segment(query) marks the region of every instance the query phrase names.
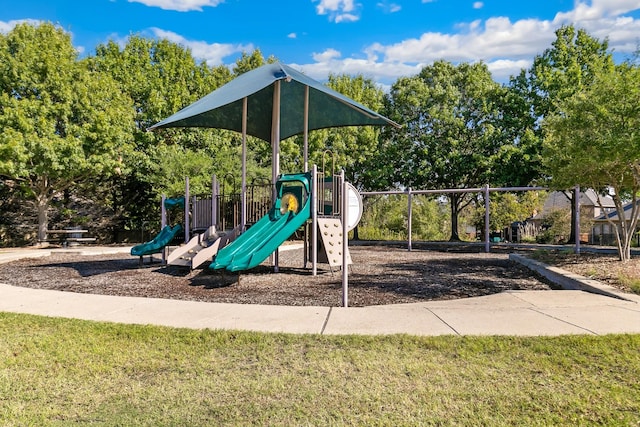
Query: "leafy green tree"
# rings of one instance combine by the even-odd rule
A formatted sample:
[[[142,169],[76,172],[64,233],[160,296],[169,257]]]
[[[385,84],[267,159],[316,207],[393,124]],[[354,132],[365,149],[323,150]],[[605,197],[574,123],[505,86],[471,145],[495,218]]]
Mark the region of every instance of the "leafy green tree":
[[[130,159],[130,172],[119,177],[113,184],[117,191],[114,202],[123,213],[122,224],[137,224],[158,216],[157,209],[160,194],[176,196],[184,192],[184,173],[200,173],[189,177],[193,183],[210,182],[212,173],[225,174],[227,166],[215,161],[219,153],[225,153],[235,149],[236,142],[231,132],[218,130],[188,128],[160,130],[148,133],[147,128],[176,112],[227,82],[233,77],[226,66],[210,68],[203,62],[196,62],[189,49],[164,39],[158,40],[132,35],[123,47],[113,41],[97,47],[95,55],[87,60],[93,68],[110,74],[133,100],[136,112],[134,138],[136,148],[135,156]],[[168,165],[173,161],[179,161],[181,165]],[[194,162],[184,166],[181,162]],[[207,162],[211,167],[202,167]]]
[[[48,226],[48,208],[54,196],[91,180],[99,181],[118,173],[125,173],[126,160],[131,151],[131,134],[134,110],[130,98],[123,94],[110,76],[87,68],[85,63],[79,61],[69,35],[61,29],[51,24],[30,25],[21,23],[5,36],[0,35],[0,126],[3,130],[0,136],[0,173],[26,189],[38,212],[38,238],[44,240]]]
[[[543,178],[541,150],[542,152],[542,139],[539,132],[539,120],[535,115],[531,106],[529,88],[526,72],[524,70],[517,76],[511,78],[509,84],[504,87],[505,91],[497,101],[502,114],[497,124],[504,136],[505,142],[500,148],[494,159],[494,165],[492,177],[492,185],[505,187],[528,186]]]
[[[418,75],[399,79],[391,89],[389,103],[389,117],[405,126],[399,130],[391,130],[385,152],[387,158],[395,164],[395,180],[398,184],[420,189],[468,188],[481,186],[490,181],[494,173],[494,160],[505,143],[505,135],[500,129],[501,106],[498,101],[504,94],[504,89],[493,80],[484,63],[454,65],[444,61],[437,61],[433,65],[425,67]],[[460,240],[458,232],[458,216],[461,210],[473,201],[473,195],[462,193],[448,194],[451,212],[451,240]]]
[[[276,62],[278,60],[272,56],[265,58],[262,53],[259,49],[255,49],[252,53],[242,52],[241,57],[237,59],[235,64],[233,68],[233,73],[234,77],[236,77],[247,72],[260,67],[267,64],[271,64]]]
[[[540,125],[544,118],[556,114],[562,102],[592,84],[596,75],[600,72],[612,69],[614,62],[606,39],[601,41],[593,37],[584,29],[577,29],[571,25],[567,25],[556,30],[556,38],[551,47],[545,50],[542,54],[535,57],[532,67],[528,70],[528,93],[526,97],[536,120],[535,135],[538,139],[541,147],[544,136],[544,130]],[[576,213],[571,202],[572,210],[571,231],[568,242],[575,242],[575,221]],[[572,199],[572,192],[567,192],[569,198]],[[555,188],[562,191],[566,188]],[[567,184],[572,188],[575,184]],[[519,93],[526,93],[524,89]]]
[[[545,118],[545,159],[553,178],[554,186],[561,188],[573,185],[611,192],[619,217],[615,227],[619,257],[622,262],[630,259],[630,247],[640,213],[638,197],[640,193],[640,112],[640,68],[636,65],[626,63],[612,69],[602,69],[594,73],[592,83],[559,104],[557,113]],[[631,201],[627,222],[624,207],[626,199]]]
[[[603,70],[610,70],[614,64],[612,55],[609,49],[607,40],[600,41],[587,33],[585,29],[577,29],[572,25],[561,26],[555,33],[556,38],[551,47],[545,50],[542,54],[535,57],[533,64],[529,71],[529,79],[531,87],[531,97],[530,101],[537,117],[543,118],[553,114],[557,111],[559,103],[591,84],[598,73]]]
[[[336,173],[341,169],[345,169],[346,179],[361,189],[367,187],[368,176],[376,173],[377,165],[371,161],[377,155],[379,128],[371,126],[347,126],[311,131],[309,141],[310,163],[320,165],[324,162],[335,162]],[[351,76],[344,74],[330,74],[328,79],[327,86],[334,90],[375,111],[381,111],[383,107],[384,94],[381,88],[372,80],[361,75]],[[332,155],[325,156],[327,149]],[[301,136],[298,147],[302,147]],[[331,163],[326,166],[331,168]]]
[[[512,223],[524,220],[531,217],[542,209],[544,202],[543,197],[546,196],[546,192],[531,191],[519,192],[494,192],[490,194],[490,231],[499,231],[511,226]],[[478,205],[475,211],[475,215],[474,222],[477,229],[484,230],[485,220],[485,202],[478,197]]]

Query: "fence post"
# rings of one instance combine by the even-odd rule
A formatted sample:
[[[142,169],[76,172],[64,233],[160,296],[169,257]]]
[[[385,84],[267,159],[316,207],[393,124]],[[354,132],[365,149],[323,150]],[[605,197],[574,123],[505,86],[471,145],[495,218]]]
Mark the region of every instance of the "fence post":
[[[189,213],[190,209],[190,201],[189,199],[190,197],[189,178],[187,175],[185,178],[185,193],[184,200],[185,232],[184,237],[185,235],[185,243],[189,241],[190,237],[190,217]]]
[[[212,181],[211,188],[212,192],[211,215],[211,225],[215,226],[217,232],[218,226],[218,211],[217,207],[218,197],[218,192],[219,194],[218,187],[217,178],[214,173],[212,176]]]
[[[490,252],[490,212],[489,186],[487,183],[484,188],[485,208],[485,252],[488,253]]]
[[[574,195],[575,217],[575,253],[579,255],[581,250],[580,245],[580,186],[576,185],[574,188]]]
[[[412,251],[412,190],[410,186],[408,189],[408,251]]]

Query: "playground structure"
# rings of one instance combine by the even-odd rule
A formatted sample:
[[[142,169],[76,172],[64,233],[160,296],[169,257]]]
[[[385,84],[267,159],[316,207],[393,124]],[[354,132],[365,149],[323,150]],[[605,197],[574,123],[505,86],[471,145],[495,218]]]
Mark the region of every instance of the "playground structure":
[[[401,126],[396,123],[349,98],[308,77],[303,73],[283,64],[273,62],[245,73],[167,118],[151,126],[149,130],[173,127],[204,127],[234,130],[242,134],[241,175],[242,179],[240,232],[244,231],[247,217],[246,156],[248,134],[271,143],[272,151],[271,165],[272,169],[271,183],[275,186],[280,176],[280,140],[299,134],[303,136],[304,173],[308,172],[308,134],[310,130],[344,126]],[[341,197],[341,205],[342,243],[343,289],[346,283],[347,238],[348,197]],[[313,269],[315,275],[317,260],[317,204],[315,198],[312,202],[312,239]],[[276,248],[274,259],[274,271],[278,269],[278,252]],[[350,192],[343,179],[342,194]],[[274,187],[272,199],[275,205],[277,195]],[[318,193],[310,187],[311,194]]]
[[[209,262],[212,269],[225,269],[232,272],[244,271],[255,267],[274,253],[273,268],[278,271],[278,248],[297,231],[304,230],[304,268],[311,258],[312,274],[317,275],[317,263],[328,263],[330,268],[350,264],[351,260],[344,236],[356,225],[362,212],[362,204],[356,189],[344,180],[344,173],[318,171],[315,165],[312,172],[280,175],[275,187],[275,197],[272,204],[270,196],[271,185],[252,185],[247,193],[228,195],[219,191],[219,184],[214,176],[212,183],[212,198],[189,197],[189,180],[185,180],[185,198],[162,200],[162,230],[153,240],[133,247],[130,254],[141,257],[161,253],[165,264],[195,269]],[[184,228],[180,224],[168,225],[168,209],[177,206],[184,208]],[[345,228],[342,223],[342,215],[350,206],[354,213],[351,217],[355,220]],[[185,232],[184,243],[174,249],[169,245],[181,230]],[[246,223],[242,224],[241,203],[243,199],[247,205]],[[309,233],[309,220],[311,220],[312,233]],[[343,200],[346,194],[349,202]]]
[[[218,251],[234,239],[246,225],[239,222],[239,214],[240,194],[226,194],[224,186],[220,192],[220,185],[214,175],[212,182],[212,193],[209,197],[190,196],[189,179],[185,180],[185,197],[173,198],[162,197],[161,208],[161,231],[150,241],[134,246],[131,250],[131,255],[140,256],[141,262],[145,255],[162,254],[162,263],[196,269],[212,259]],[[252,185],[249,199],[251,215],[248,224],[254,222],[266,212],[271,202],[271,185]],[[170,225],[170,212],[179,207],[184,210],[183,224]],[[184,231],[184,243],[177,247],[170,246]]]

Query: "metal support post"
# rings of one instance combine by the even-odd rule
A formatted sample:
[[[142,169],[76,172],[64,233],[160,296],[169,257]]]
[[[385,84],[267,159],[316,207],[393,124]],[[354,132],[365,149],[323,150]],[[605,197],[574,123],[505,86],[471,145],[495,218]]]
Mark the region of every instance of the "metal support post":
[[[578,184],[574,189],[574,198],[575,220],[575,250],[574,250],[576,254],[580,254],[581,249],[580,246],[580,187]]]
[[[342,297],[343,307],[348,307],[348,196],[347,198],[348,190],[347,183],[345,179],[344,169],[341,173],[342,182],[341,201],[342,227]]]
[[[189,241],[190,237],[190,217],[189,213],[190,207],[190,203],[189,196],[190,198],[189,183],[189,178],[187,175],[185,178],[185,189],[184,212],[185,220],[184,218],[185,224],[185,243]]]
[[[412,190],[410,186],[408,189],[408,223],[407,227],[408,231],[408,251],[412,251]]]
[[[485,252],[488,253],[490,252],[490,197],[489,186],[488,184],[484,186],[485,209]]]
[[[218,206],[217,208],[219,190],[218,185],[217,178],[215,174],[212,177],[212,192],[211,215],[211,221],[212,225],[218,229]]]
[[[318,176],[317,165],[314,164],[312,171],[312,185],[311,189],[312,205],[312,226],[311,240],[312,274],[313,276],[317,276],[317,266],[318,236],[318,195],[320,191],[324,191],[318,182]]]

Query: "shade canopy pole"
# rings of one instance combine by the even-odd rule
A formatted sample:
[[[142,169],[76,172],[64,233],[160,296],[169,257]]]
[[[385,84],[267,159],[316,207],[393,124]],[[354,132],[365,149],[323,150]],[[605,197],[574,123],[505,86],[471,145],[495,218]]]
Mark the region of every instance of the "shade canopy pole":
[[[248,105],[248,97],[243,97],[242,124],[242,149],[241,160],[242,164],[241,175],[241,222],[240,233],[245,232],[247,211],[246,202],[247,198],[246,191],[247,157],[247,127]]]
[[[273,104],[272,113],[272,166],[272,199],[274,203],[277,197],[275,184],[276,184],[280,171],[279,146],[280,139],[281,103],[281,80],[276,80],[274,83]],[[279,272],[278,249],[277,247],[273,254],[272,261],[274,272]]]
[[[280,138],[280,126],[281,116],[280,112],[281,106],[281,81],[277,79],[274,83],[272,118],[272,129],[271,133],[272,153],[272,184],[275,184],[278,178],[280,171],[279,146]],[[274,189],[274,200],[275,198],[275,187]]]
[[[308,143],[309,121],[309,86],[307,85],[305,86],[304,107],[304,116],[303,139],[303,148],[304,168],[304,172],[308,172],[309,169],[308,164]]]

